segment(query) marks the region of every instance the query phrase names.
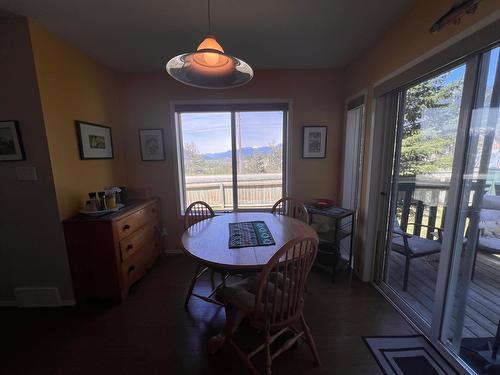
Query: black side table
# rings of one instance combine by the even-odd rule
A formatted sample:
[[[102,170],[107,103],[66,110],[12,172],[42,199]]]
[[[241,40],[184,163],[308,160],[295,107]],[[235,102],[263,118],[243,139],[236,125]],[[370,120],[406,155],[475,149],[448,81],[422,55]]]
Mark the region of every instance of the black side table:
[[[333,229],[323,233],[318,233],[320,240],[320,249],[318,249],[318,254],[324,254],[328,256],[333,256],[332,267],[332,280],[334,280],[335,274],[337,269],[338,259],[341,255],[341,251],[340,242],[345,238],[349,237],[349,257],[347,263],[349,270],[352,266],[353,250],[353,244],[355,229],[355,211],[353,210],[333,206],[326,208],[318,208],[309,202],[305,204],[310,217],[310,222],[313,223],[313,215],[320,215],[332,219],[333,223]],[[334,253],[321,249],[325,244],[327,248],[333,249]],[[342,224],[345,218],[347,221]]]

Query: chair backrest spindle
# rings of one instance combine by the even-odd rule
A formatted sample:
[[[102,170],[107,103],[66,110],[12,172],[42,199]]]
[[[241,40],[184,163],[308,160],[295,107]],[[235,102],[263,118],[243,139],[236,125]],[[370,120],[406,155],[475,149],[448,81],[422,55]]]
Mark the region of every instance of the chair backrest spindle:
[[[272,208],[270,213],[292,217],[302,221],[309,225],[310,222],[309,214],[307,210],[303,203],[293,198],[286,197],[277,201]]]
[[[188,228],[192,225],[198,222],[214,216],[215,216],[215,213],[211,207],[206,203],[202,201],[197,201],[190,204],[187,208],[185,212],[184,225],[186,230]]]
[[[296,320],[302,312],[303,304],[303,295],[306,281],[316,255],[318,243],[317,239],[307,237],[303,237],[288,242],[273,256],[261,273],[257,282],[254,312],[252,315],[254,321],[260,321],[264,325],[276,326],[285,325]]]

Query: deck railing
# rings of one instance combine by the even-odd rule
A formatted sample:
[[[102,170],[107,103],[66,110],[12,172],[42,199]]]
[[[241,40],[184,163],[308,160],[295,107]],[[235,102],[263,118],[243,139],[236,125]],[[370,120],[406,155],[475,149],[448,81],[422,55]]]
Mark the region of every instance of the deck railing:
[[[435,238],[435,228],[444,228],[444,222],[446,215],[448,200],[449,182],[419,181],[408,178],[400,178],[398,185],[397,210],[396,213],[401,229],[406,232],[431,239]],[[473,182],[471,186],[471,194],[469,198],[469,204],[471,205],[473,200],[473,196],[478,188],[484,189],[483,194],[485,194],[489,191],[491,184],[480,184]]]
[[[432,240],[436,228],[442,228],[445,219],[448,194],[449,184],[445,183],[417,183],[413,181],[399,181],[398,186],[397,209],[397,216],[400,221],[400,226],[403,231],[428,238]]]
[[[238,208],[271,207],[278,200],[282,197],[283,191],[282,174],[246,174],[244,175],[238,175],[237,188],[238,186]],[[218,175],[214,176],[186,176],[186,198],[187,204],[199,200],[209,203],[213,208],[218,210],[231,209],[233,206],[233,183],[231,175]]]

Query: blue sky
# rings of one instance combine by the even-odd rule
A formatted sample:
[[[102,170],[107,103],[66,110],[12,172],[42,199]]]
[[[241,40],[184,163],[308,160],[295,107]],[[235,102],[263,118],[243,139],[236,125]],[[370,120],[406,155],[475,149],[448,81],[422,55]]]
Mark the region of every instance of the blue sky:
[[[497,63],[499,57],[500,47],[497,47],[491,51],[490,62],[489,68],[488,71],[488,76],[487,85],[489,88],[493,86],[494,81],[495,77]]]
[[[447,75],[446,76],[445,82],[447,83],[451,83],[464,78],[465,72],[465,65],[460,65],[447,73],[443,73]]]
[[[184,143],[193,142],[197,145],[198,149],[202,154],[219,152],[223,152],[231,149],[231,121],[229,112],[211,113],[182,113],[181,118],[182,134]],[[242,147],[256,147],[267,146],[272,143],[282,143],[282,127],[283,113],[280,111],[268,111],[264,112],[240,112],[236,114],[239,119]]]

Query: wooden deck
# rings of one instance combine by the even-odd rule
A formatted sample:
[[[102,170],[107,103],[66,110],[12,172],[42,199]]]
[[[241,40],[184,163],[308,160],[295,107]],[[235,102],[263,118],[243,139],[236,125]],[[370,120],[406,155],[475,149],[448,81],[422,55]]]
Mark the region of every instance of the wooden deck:
[[[463,337],[494,337],[499,323],[500,315],[500,258],[493,255],[479,253],[477,259],[473,281],[469,285],[463,333]],[[417,311],[429,322],[431,321],[438,263],[430,257],[413,259],[411,263],[408,287],[406,292],[402,291],[402,283],[404,271],[404,256],[392,251],[390,258],[389,278],[388,283],[393,288]]]

